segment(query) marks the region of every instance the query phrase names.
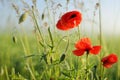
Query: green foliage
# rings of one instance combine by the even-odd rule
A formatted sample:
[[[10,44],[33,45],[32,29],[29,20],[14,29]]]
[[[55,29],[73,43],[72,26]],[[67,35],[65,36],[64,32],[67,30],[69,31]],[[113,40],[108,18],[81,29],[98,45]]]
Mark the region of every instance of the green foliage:
[[[18,37],[20,36],[15,36],[18,38],[16,43],[13,42],[11,36],[1,35],[0,38],[1,39],[0,46],[0,79],[3,80],[15,80],[13,79],[27,80],[27,79],[31,80],[34,78],[37,80],[47,80],[51,79],[60,80],[64,79],[67,80],[72,79],[79,80],[80,79],[84,80],[85,74],[84,57],[86,56],[79,57],[81,58],[75,57],[72,53],[73,47],[71,43],[70,44],[69,50],[65,53],[67,54],[62,54],[63,50],[64,52],[65,47],[63,44],[67,43],[63,41],[59,46],[59,50],[56,51],[58,52],[47,54],[47,56],[43,53],[41,53],[42,51],[39,52],[34,38],[32,37],[28,37],[28,43],[30,43],[30,52],[32,52],[31,55],[24,56],[24,53],[23,48],[21,43],[20,45],[20,40]],[[89,78],[97,80],[99,79],[99,69],[98,58],[93,58],[93,56],[91,54],[89,57],[89,63],[90,63],[88,67],[90,68],[89,71]],[[103,53],[103,55],[105,55],[113,51],[119,55],[120,50],[116,48],[116,45],[114,44],[119,44],[119,42],[120,38],[116,37],[112,40],[113,41],[114,39],[114,42],[111,42],[110,38],[112,37],[104,38],[104,44],[103,48],[105,48],[107,48],[107,52],[103,49],[104,50],[100,53]],[[104,75],[104,79],[115,80],[119,80],[119,70],[120,72],[119,66],[120,66],[118,62],[116,65],[109,69],[105,69],[104,72],[106,72],[102,75]],[[58,38],[55,38],[54,43],[58,42],[59,41]],[[50,38],[46,38],[47,40]],[[52,57],[52,61],[50,61],[51,59]],[[27,65],[29,62],[29,66]],[[93,42],[96,43],[96,41]],[[42,60],[40,59],[43,58]],[[53,37],[55,37],[54,35]],[[50,48],[49,50],[51,50]],[[47,60],[47,64],[46,62]],[[59,63],[60,61],[60,65]],[[96,68],[95,66],[96,64]],[[52,55],[53,54],[55,55]],[[94,63],[91,63],[92,62]]]

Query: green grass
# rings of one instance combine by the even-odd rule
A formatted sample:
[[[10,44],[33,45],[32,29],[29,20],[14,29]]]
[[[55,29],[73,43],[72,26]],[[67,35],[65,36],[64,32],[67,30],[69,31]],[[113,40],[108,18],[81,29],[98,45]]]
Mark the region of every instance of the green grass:
[[[25,43],[25,37],[16,35],[17,41],[18,42],[14,43],[11,35],[7,35],[7,34],[5,35],[0,35],[0,80],[35,80],[33,79],[40,80],[76,80],[76,79],[80,80],[84,80],[85,75],[84,64],[85,55],[81,57],[77,57],[72,54],[72,50],[74,50],[74,43],[77,39],[78,38],[73,35],[73,36],[70,36],[70,42],[69,47],[66,53],[65,54],[65,60],[64,60],[60,63],[58,63],[62,54],[63,54],[66,47],[67,42],[63,41],[62,41],[58,47],[58,49],[55,53],[51,52],[47,57],[41,57],[42,53],[43,55],[44,50],[39,43],[37,43],[35,36],[31,35],[32,36],[27,36],[27,43]],[[103,43],[102,50],[101,52],[102,56],[112,53],[116,53],[118,56],[119,58],[120,52],[119,54],[120,50],[119,48],[120,46],[119,40],[120,42],[120,38],[117,36],[113,38],[112,36],[108,36],[110,37],[104,37],[103,39]],[[120,76],[119,71],[120,73],[119,65],[120,67],[119,61],[118,63],[112,66],[113,67],[109,69],[105,69],[103,76],[109,79],[107,80],[119,80],[120,78]],[[97,57],[90,55],[89,58],[89,62],[92,67],[91,68],[92,71],[95,68],[92,66],[96,65],[98,66],[97,73],[95,74],[99,75],[99,63],[98,56],[100,55],[96,55]],[[55,34],[53,37],[55,43],[55,47],[58,42],[59,42],[60,38],[58,38]],[[93,38],[92,41],[93,44],[96,44],[100,41],[95,38]],[[20,39],[22,39],[25,45],[26,46],[24,46],[27,52],[27,55],[25,52],[22,44]],[[49,44],[50,42],[50,41],[49,37],[47,37],[43,36],[47,39],[45,39]],[[49,52],[50,50],[50,48],[46,48],[48,49]],[[46,64],[46,60],[47,58],[47,62]]]

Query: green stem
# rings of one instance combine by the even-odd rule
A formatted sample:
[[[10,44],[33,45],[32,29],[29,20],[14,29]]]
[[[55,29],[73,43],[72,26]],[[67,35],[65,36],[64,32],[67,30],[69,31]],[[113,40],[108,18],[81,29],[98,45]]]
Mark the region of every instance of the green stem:
[[[29,64],[27,63],[26,65],[31,75],[33,80],[37,80],[36,79],[34,75],[32,70],[31,69]]]
[[[67,37],[68,39],[66,47],[64,53],[66,53],[68,49],[69,45],[69,30],[67,33]]]
[[[50,28],[49,26],[48,30],[51,42],[52,46],[51,50],[52,48],[53,50],[54,44],[54,43],[52,35],[50,29]]]
[[[63,36],[58,42],[58,43],[57,45],[55,50],[56,52],[60,44],[65,37],[66,37],[68,36]]]
[[[66,53],[68,49],[69,45],[69,37],[68,40],[64,53]]]
[[[35,21],[36,27],[37,28],[43,42],[44,42],[44,40],[40,29],[36,18],[34,13],[34,9],[32,9],[33,19]]]
[[[78,36],[80,40],[80,29],[78,25]]]
[[[85,80],[88,80],[88,59],[89,51],[87,51],[86,56],[86,75]]]
[[[99,1],[99,23],[100,35],[100,44],[102,47],[102,29],[101,16],[101,5],[100,0]],[[100,64],[100,77],[102,74],[102,66]],[[100,52],[100,54],[100,60],[101,62],[101,58],[102,56]],[[101,80],[101,78],[99,79]]]
[[[5,64],[5,68],[6,80],[11,80],[9,78],[7,66]]]
[[[104,72],[104,67],[101,67],[101,71],[100,80],[103,80]]]
[[[99,22],[100,34],[100,44],[102,44],[102,29],[101,16],[101,7],[100,0],[99,1]]]

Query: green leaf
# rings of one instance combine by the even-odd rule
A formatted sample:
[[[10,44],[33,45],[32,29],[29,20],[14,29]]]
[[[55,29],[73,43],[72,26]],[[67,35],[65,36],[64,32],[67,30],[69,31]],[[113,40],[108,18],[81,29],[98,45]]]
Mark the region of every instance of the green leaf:
[[[71,78],[70,73],[63,71],[65,72],[60,72],[65,76]]]

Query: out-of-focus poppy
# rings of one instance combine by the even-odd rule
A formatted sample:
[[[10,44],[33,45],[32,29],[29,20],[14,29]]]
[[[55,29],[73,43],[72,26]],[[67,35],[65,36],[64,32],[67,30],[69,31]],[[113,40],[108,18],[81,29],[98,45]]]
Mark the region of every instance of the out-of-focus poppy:
[[[73,53],[77,56],[81,56],[85,53],[83,52],[87,52],[95,55],[99,53],[101,49],[101,46],[92,46],[91,42],[89,38],[83,38],[79,40],[75,45],[76,50],[73,51]]]
[[[78,26],[81,22],[82,20],[82,14],[78,11],[71,11],[66,13],[60,18],[62,19],[59,19],[56,25],[57,28],[61,30],[68,30]]]
[[[103,62],[103,66],[107,68],[109,68],[115,63],[119,60],[118,59],[117,55],[112,53],[112,54],[109,55],[103,58],[102,58],[101,62]]]

